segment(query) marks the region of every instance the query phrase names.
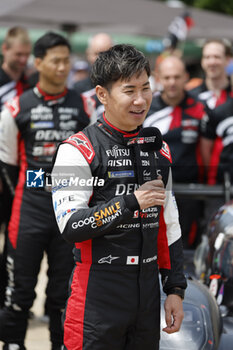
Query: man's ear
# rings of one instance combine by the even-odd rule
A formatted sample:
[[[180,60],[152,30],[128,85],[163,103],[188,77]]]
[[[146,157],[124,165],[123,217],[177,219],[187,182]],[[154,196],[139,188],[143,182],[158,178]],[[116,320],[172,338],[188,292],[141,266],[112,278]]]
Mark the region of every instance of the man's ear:
[[[6,52],[7,50],[7,45],[4,43],[3,42],[1,47],[2,51],[3,56]]]
[[[37,57],[37,58],[34,59],[34,65],[38,72],[40,72],[40,67],[42,60],[42,59]]]
[[[108,90],[100,85],[97,85],[96,88],[96,94],[100,102],[104,105],[106,105],[107,101],[107,97],[109,93]]]

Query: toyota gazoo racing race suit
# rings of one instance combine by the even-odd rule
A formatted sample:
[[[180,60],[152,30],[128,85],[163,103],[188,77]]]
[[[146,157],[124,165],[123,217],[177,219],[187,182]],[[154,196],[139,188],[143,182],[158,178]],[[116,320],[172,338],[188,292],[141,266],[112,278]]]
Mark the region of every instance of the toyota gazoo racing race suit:
[[[91,80],[89,75],[88,77],[82,80],[75,83],[74,86],[74,90],[79,94],[82,96],[85,108],[85,110],[88,115],[90,119],[90,120],[91,125],[93,123],[101,116],[104,111],[104,107],[99,100],[96,95],[96,91]]]
[[[50,175],[52,166],[52,158],[58,144],[74,133],[80,131],[89,123],[89,119],[84,111],[81,97],[74,91],[65,89],[63,93],[57,96],[45,94],[38,85],[33,89],[29,90],[19,97],[7,104],[2,113],[0,126],[1,130],[0,141],[1,139],[0,159],[5,165],[20,166],[18,183],[16,187],[9,227],[9,246],[7,264],[9,279],[6,294],[5,308],[0,312],[0,339],[8,343],[23,344],[27,325],[28,312],[32,305],[35,295],[34,291],[44,250],[47,254],[49,267],[48,271],[47,300],[47,310],[50,320],[50,331],[52,344],[63,344],[63,334],[61,326],[61,313],[64,308],[67,297],[69,277],[73,267],[72,245],[65,242],[60,236],[52,208]]]
[[[148,350],[158,349],[160,334],[160,289],[158,277],[158,265],[162,276],[163,289],[167,294],[172,287],[186,288],[186,282],[183,272],[183,260],[181,235],[176,204],[171,188],[172,184],[170,165],[171,159],[169,149],[165,142],[161,151],[151,153],[156,166],[151,165],[151,154],[141,151],[136,141],[139,130],[129,133],[124,132],[111,125],[103,115],[95,124],[72,136],[59,147],[52,174],[53,182],[53,205],[58,225],[64,239],[75,244],[74,252],[76,263],[70,282],[70,294],[64,315],[64,345],[66,350],[110,350],[129,349],[140,350],[144,348]],[[157,175],[161,175],[166,188],[166,199],[164,207],[156,206],[141,210],[133,192],[143,183],[157,178]],[[75,178],[61,178],[65,172],[76,174]]]
[[[0,163],[0,181],[2,182],[1,186],[0,197],[0,221],[1,225],[4,224],[4,251],[2,252],[0,247],[0,305],[3,306],[5,297],[5,289],[7,281],[6,265],[7,245],[7,228],[10,217],[11,211],[12,202],[14,194],[15,181],[17,181],[17,172],[14,179],[7,177],[6,179],[6,173],[4,167]],[[29,88],[26,76],[23,73],[18,81],[13,81],[11,77],[6,73],[2,67],[0,67],[0,113],[5,102],[12,98],[16,96],[20,96],[25,90]],[[9,187],[9,181],[11,182]],[[3,233],[1,231],[0,235]]]
[[[144,127],[157,127],[163,135],[163,139],[169,144],[173,163],[172,166],[172,171],[174,183],[197,183],[203,181],[203,167],[201,163],[201,158],[199,148],[200,126],[201,120],[205,114],[203,105],[198,101],[191,97],[186,93],[182,101],[177,106],[169,106],[163,99],[161,94],[155,93],[153,97],[151,106],[147,117],[144,122]],[[177,198],[177,202],[179,213],[180,224],[182,230],[183,244],[185,249],[193,248],[199,242],[202,229],[200,226],[200,218],[202,215],[202,201],[186,198]]]
[[[203,119],[201,124],[202,136],[213,141],[219,138],[223,146],[220,156],[219,162],[215,164],[211,164],[215,167],[217,175],[217,183],[222,184],[224,180],[224,174],[227,173],[230,175],[232,182],[233,178],[233,132],[232,134],[233,126],[233,119],[232,115],[233,107],[233,92],[231,92],[228,97],[225,103],[217,107],[216,109],[209,111],[207,116]]]
[[[206,108],[210,112],[220,105],[224,104],[227,100],[231,93],[231,83],[229,78],[228,86],[227,84],[226,88],[221,90],[218,96],[214,91],[208,90],[205,82],[193,89],[189,91],[189,94],[200,101]],[[221,137],[217,137],[214,142],[214,145],[210,161],[210,165],[208,170],[207,179],[207,184],[213,185],[217,183],[217,172],[218,164],[220,160],[220,155],[222,151],[223,147],[222,141]]]

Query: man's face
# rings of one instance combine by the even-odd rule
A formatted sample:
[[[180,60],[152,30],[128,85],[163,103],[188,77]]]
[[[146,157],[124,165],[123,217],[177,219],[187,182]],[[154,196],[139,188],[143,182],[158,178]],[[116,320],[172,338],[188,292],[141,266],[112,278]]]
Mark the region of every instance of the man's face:
[[[161,63],[158,74],[159,80],[162,86],[163,90],[163,96],[165,96],[170,100],[176,100],[180,98],[182,98],[188,77],[183,65],[179,60],[173,59],[175,60],[167,60]]]
[[[152,99],[152,92],[150,88],[149,80],[146,71],[144,71],[138,76],[137,74],[132,76],[129,80],[119,80],[112,84],[111,88],[109,91],[103,88],[104,94],[104,101],[100,101],[104,103],[106,116],[109,122],[119,129],[126,131],[131,131],[135,129],[144,122],[146,116],[150,107]],[[98,87],[97,89],[97,97],[98,95]]]
[[[68,47],[64,46],[57,46],[48,50],[44,58],[36,58],[35,63],[36,67],[40,74],[40,80],[44,85],[49,84],[57,87],[61,86],[61,88],[66,84],[66,80],[68,76],[71,67],[70,64],[70,53]]]
[[[217,79],[222,77],[226,75],[225,70],[226,67],[228,63],[228,60],[225,54],[224,48],[222,44],[213,42],[206,45],[203,49],[202,59],[201,63],[202,67],[205,72],[207,78],[213,79]]]
[[[15,39],[8,48],[5,44],[3,44],[2,51],[4,59],[5,64],[13,71],[16,73],[22,73],[24,70],[27,64],[28,59],[31,52],[31,45],[29,44],[23,44],[19,42]]]

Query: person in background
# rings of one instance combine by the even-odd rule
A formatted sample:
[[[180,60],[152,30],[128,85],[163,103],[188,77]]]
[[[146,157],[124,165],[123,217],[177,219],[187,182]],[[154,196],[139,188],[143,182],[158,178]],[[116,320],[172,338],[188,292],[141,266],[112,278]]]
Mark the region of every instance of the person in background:
[[[106,33],[98,33],[90,38],[88,44],[88,46],[86,52],[86,57],[89,64],[91,68],[94,63],[100,52],[107,50],[113,45],[113,41],[111,37]],[[80,94],[89,90],[92,90],[94,87],[91,81],[90,75],[88,75],[88,77],[76,83],[74,87],[76,91]]]
[[[158,70],[161,62],[167,57],[172,56],[176,56],[180,58],[182,57],[182,53],[180,49],[174,48],[171,47],[164,50],[161,54],[156,57],[153,74],[150,77],[150,84],[152,92],[155,93],[161,90],[162,88],[159,79],[158,74]]]
[[[212,110],[218,106],[226,102],[227,98],[231,91],[231,83],[226,71],[231,55],[231,51],[223,40],[211,39],[204,44],[202,51],[201,65],[205,75],[204,80],[199,86],[189,91],[190,95],[199,100],[203,103],[207,110]],[[220,155],[222,150],[222,143],[220,138],[216,138],[212,151],[210,161],[210,165],[206,180],[208,184],[212,185],[216,184],[217,173],[217,169],[216,165],[218,164]]]
[[[85,79],[80,81],[74,84],[74,88],[78,93],[82,95],[86,110],[92,123],[93,123],[97,120],[99,115],[101,115],[104,109],[103,105],[100,102],[96,96],[95,92],[95,88],[91,80],[90,75]],[[87,60],[91,68],[97,58],[99,53],[103,51],[107,50],[113,45],[113,41],[109,34],[105,33],[98,33],[90,38],[86,52]]]
[[[151,104],[152,94],[149,81],[150,71],[149,62],[143,54],[132,46],[123,44],[114,46],[107,51],[100,53],[93,66],[91,76],[98,97],[105,108],[105,112],[96,123],[69,138],[59,147],[53,170],[53,178],[58,180],[59,168],[64,173],[66,168],[72,167],[77,177],[86,183],[85,187],[72,186],[67,176],[68,183],[64,192],[61,188],[54,187],[53,196],[54,210],[62,237],[67,241],[75,244],[74,252],[76,264],[70,283],[70,294],[64,315],[64,350],[107,350],[111,349],[158,350],[160,335],[160,288],[158,276],[159,268],[162,275],[163,288],[167,296],[165,303],[166,326],[163,331],[173,333],[179,330],[183,317],[182,301],[186,282],[183,272],[182,242],[175,199],[172,190],[169,148],[161,141],[157,151],[150,154],[141,151],[138,143],[141,139],[139,132]],[[66,211],[67,215],[61,216],[55,203],[61,203],[62,211]],[[73,195],[74,202],[66,202],[65,197]],[[91,185],[91,179],[98,179],[98,183]],[[157,159],[157,166],[153,163],[151,159]]]
[[[188,79],[188,75],[183,61],[176,56],[167,56],[160,64],[158,68],[158,80],[162,87],[162,91],[153,95],[152,103],[147,117],[144,123],[144,127],[153,126],[158,127],[162,134],[164,139],[169,145],[173,162],[173,179],[175,183],[184,183],[188,184],[202,182],[202,177],[201,156],[198,150],[200,131],[200,122],[204,114],[204,108],[202,104],[189,96],[185,89],[185,85]],[[199,201],[182,198],[177,198],[177,202],[181,227],[184,248],[192,248],[198,243],[201,227],[200,229],[201,206]]]
[[[27,87],[27,79],[24,73],[31,51],[31,44],[30,39],[28,33],[25,28],[18,27],[14,27],[9,29],[2,44],[2,51],[3,61],[2,65],[0,69],[0,112],[5,102],[17,95],[18,97]]]
[[[9,278],[6,293],[5,307],[0,310],[0,338],[4,343],[3,350],[25,350],[24,342],[28,321],[28,314],[35,297],[35,288],[43,254],[47,252],[48,264],[48,282],[46,290],[47,298],[47,313],[49,317],[49,325],[52,350],[61,350],[63,342],[63,334],[61,326],[61,315],[64,308],[68,289],[68,282],[73,266],[72,247],[63,240],[58,230],[52,208],[50,175],[52,164],[52,158],[59,143],[74,133],[84,128],[90,122],[84,111],[81,97],[75,91],[66,89],[66,82],[70,69],[70,45],[66,38],[56,33],[50,32],[38,39],[34,46],[35,65],[39,75],[39,81],[37,85],[20,96],[7,103],[6,108],[2,111],[0,125],[1,130],[0,139],[1,144],[0,159],[6,169],[20,167],[9,226],[7,264]]]
[[[21,27],[12,27],[7,32],[2,44],[2,51],[3,61],[0,70],[0,113],[6,102],[16,96],[20,96],[28,87],[27,77],[25,75],[25,71],[31,51],[31,42],[27,30]],[[7,278],[6,266],[7,244],[6,245],[7,237],[7,228],[10,217],[12,202],[14,194],[14,189],[17,179],[17,175],[10,179],[7,175],[5,170],[2,164],[0,164],[0,215],[1,231],[4,232],[4,250],[0,254],[0,306],[3,306],[5,297],[5,290]]]
[[[201,141],[201,147],[204,161],[204,165],[208,168],[213,167],[217,174],[216,179],[217,183],[222,185],[226,180],[226,185],[232,184],[233,178],[233,132],[232,134],[233,126],[233,119],[232,115],[233,107],[233,93],[231,92],[228,96],[226,102],[220,105],[214,109],[209,111],[207,115],[203,119],[201,125],[202,136]],[[220,139],[223,146],[218,163],[213,165],[211,162],[211,156],[216,138]],[[224,205],[224,197],[219,202],[219,204]],[[230,200],[230,196],[229,196],[228,200]],[[217,210],[217,204],[215,208]]]
[[[201,65],[205,75],[203,83],[199,86],[190,91],[190,94],[201,101],[205,107],[208,115],[207,119],[212,116],[212,112],[217,107],[225,103],[230,98],[231,90],[231,80],[227,73],[227,68],[229,64],[231,56],[232,56],[230,47],[222,39],[212,39],[205,42],[202,51],[202,56]],[[218,136],[214,137],[212,133],[211,147],[202,148],[205,159],[205,165],[208,161],[208,167],[206,166],[205,182],[209,185],[214,185],[218,183],[218,173],[220,157],[223,150],[223,138]],[[224,202],[224,196],[221,198],[206,198],[205,202],[204,217],[205,226],[206,226],[210,215],[216,211]],[[204,131],[204,135],[209,135],[209,132]],[[212,154],[207,155],[206,150]]]
[[[71,89],[74,85],[74,84],[87,78],[88,78],[89,74],[89,70],[90,68],[88,62],[83,60],[77,59],[73,62],[72,66],[68,79],[68,85]]]

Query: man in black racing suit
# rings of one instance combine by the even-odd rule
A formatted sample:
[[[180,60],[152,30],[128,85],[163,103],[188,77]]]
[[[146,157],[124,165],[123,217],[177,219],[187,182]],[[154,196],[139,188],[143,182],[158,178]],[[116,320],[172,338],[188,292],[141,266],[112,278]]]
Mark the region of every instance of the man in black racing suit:
[[[98,117],[103,113],[104,108],[98,99],[95,92],[95,85],[94,87],[89,74],[88,77],[75,83],[73,88],[80,94],[81,94],[85,105],[85,109],[88,114],[90,118],[91,123],[95,122]],[[113,41],[109,34],[105,33],[98,33],[92,36],[88,42],[88,46],[86,50],[86,58],[89,63],[90,67],[93,65],[100,52],[108,50],[113,44]]]
[[[205,164],[207,167],[210,166],[210,160],[212,152],[216,138],[219,138],[221,140],[223,147],[220,155],[220,159],[218,163],[211,165],[216,167],[217,179],[217,183],[222,184],[224,181],[226,174],[229,174],[231,183],[233,179],[233,135],[232,137],[233,123],[232,113],[233,107],[233,91],[228,96],[226,102],[213,110],[209,110],[208,115],[206,115],[201,124],[202,137],[201,142],[202,151],[204,158]]]
[[[4,341],[4,350],[19,349],[25,349],[24,340],[27,327],[28,312],[35,298],[34,290],[44,251],[48,254],[48,283],[46,291],[47,297],[47,310],[50,321],[50,331],[53,350],[60,350],[63,343],[63,334],[61,326],[61,315],[67,296],[69,277],[73,267],[72,246],[63,241],[59,234],[51,203],[51,184],[49,178],[51,171],[52,158],[58,144],[75,132],[81,130],[88,124],[89,120],[83,109],[82,98],[74,91],[66,89],[66,80],[70,67],[70,45],[66,39],[56,33],[47,33],[35,42],[34,53],[36,58],[35,62],[40,75],[39,82],[37,86],[7,104],[1,115],[1,141],[0,160],[7,166],[20,166],[19,177],[14,197],[12,213],[9,225],[9,247],[7,259],[7,264],[9,279],[6,294],[5,306],[0,312],[0,339]]]
[[[183,268],[182,242],[177,209],[171,187],[170,151],[165,142],[159,152],[141,151],[139,144],[142,140],[139,131],[150,106],[152,96],[148,78],[150,74],[149,63],[142,53],[128,45],[117,45],[107,51],[100,54],[92,69],[92,76],[96,86],[97,95],[105,107],[106,114],[94,124],[69,138],[59,147],[52,175],[53,183],[53,204],[58,225],[64,239],[75,244],[75,254],[76,266],[73,271],[70,283],[70,294],[64,315],[64,345],[66,350],[125,350],[158,349],[160,334],[160,290],[158,276],[158,267],[162,275],[163,289],[168,296],[165,303],[167,325],[163,330],[169,334],[179,330],[183,318],[182,301],[186,285]],[[69,177],[70,172],[74,177]]]
[[[231,55],[229,51],[229,47],[222,39],[210,39],[205,42],[202,49],[202,54],[201,65],[205,74],[205,78],[202,84],[194,89],[190,90],[190,95],[197,99],[207,107],[207,111],[209,110],[211,116],[211,111],[226,102],[231,92],[231,83],[228,77],[226,68],[229,63],[229,59]],[[207,184],[213,185],[217,183],[217,170],[221,152],[222,152],[223,146],[221,137],[217,137],[214,141],[214,145],[212,149],[209,167],[207,175]],[[206,209],[208,217],[211,209],[215,211],[222,203],[215,199],[213,204],[209,203]],[[213,202],[213,198],[211,198],[211,202]]]
[[[16,96],[20,96],[25,90],[29,88],[27,78],[24,73],[31,50],[31,45],[28,33],[24,28],[18,27],[12,27],[7,32],[2,45],[2,51],[3,61],[0,70],[0,113],[2,110],[4,103]],[[15,174],[14,179],[7,177],[7,173],[4,168],[0,165],[0,209],[0,222],[2,229],[4,224],[4,249],[3,254],[0,248],[0,306],[4,306],[5,293],[5,289],[7,281],[6,265],[7,245],[7,234],[8,236],[7,228],[11,213],[11,209],[14,193],[14,187],[17,180],[17,173]],[[2,232],[0,232],[1,237]]]
[[[158,78],[162,88],[161,93],[156,92],[153,96],[151,106],[147,117],[144,123],[146,127],[150,126],[159,127],[164,139],[168,144],[170,148],[173,162],[172,169],[173,179],[174,183],[184,183],[188,184],[202,182],[203,167],[201,161],[201,155],[199,150],[200,124],[204,114],[204,108],[202,104],[191,97],[185,90],[185,86],[187,79],[187,72],[183,61],[179,58],[175,56],[168,56],[160,63],[158,71]],[[194,248],[199,242],[202,231],[201,223],[203,203],[199,200],[182,197],[177,199],[177,204],[179,212],[179,219],[182,231],[183,245],[185,249]]]

